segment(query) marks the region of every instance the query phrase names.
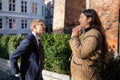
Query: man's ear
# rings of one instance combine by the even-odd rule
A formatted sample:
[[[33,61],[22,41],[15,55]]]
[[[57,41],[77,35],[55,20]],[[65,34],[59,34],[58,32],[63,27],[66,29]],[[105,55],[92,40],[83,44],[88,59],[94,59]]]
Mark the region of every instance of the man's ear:
[[[34,25],[33,28],[36,29],[36,25]]]

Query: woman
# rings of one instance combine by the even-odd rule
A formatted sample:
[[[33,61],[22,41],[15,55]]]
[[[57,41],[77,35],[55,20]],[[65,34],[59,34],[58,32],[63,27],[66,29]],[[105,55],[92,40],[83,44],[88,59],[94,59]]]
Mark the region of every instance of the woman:
[[[72,48],[72,52],[71,69],[71,74],[73,78],[73,80],[101,80],[98,72],[98,63],[101,59],[102,55],[104,55],[106,49],[105,45],[106,46],[105,34],[104,33],[103,27],[99,18],[98,15],[95,10],[91,9],[86,9],[88,10],[85,10],[81,13],[79,21],[80,23],[80,25],[76,26],[72,31],[71,38],[69,42],[70,44],[71,50]]]

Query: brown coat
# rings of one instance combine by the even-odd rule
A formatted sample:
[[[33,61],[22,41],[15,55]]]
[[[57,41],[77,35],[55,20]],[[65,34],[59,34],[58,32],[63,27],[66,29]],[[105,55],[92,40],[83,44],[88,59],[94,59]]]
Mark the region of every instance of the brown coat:
[[[81,34],[82,35],[72,37],[69,42],[70,44],[71,50],[72,48],[72,53],[71,68],[71,74],[74,80],[101,80],[99,76],[97,62],[98,59],[99,61],[102,47],[102,39],[101,35],[99,31],[95,29],[90,29],[90,30]]]

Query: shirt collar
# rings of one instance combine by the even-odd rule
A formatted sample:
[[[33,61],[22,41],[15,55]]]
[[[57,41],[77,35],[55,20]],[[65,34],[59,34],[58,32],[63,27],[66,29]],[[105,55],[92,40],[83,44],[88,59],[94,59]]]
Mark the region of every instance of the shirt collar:
[[[40,39],[38,35],[34,32],[31,33],[35,36],[36,40],[39,40]]]

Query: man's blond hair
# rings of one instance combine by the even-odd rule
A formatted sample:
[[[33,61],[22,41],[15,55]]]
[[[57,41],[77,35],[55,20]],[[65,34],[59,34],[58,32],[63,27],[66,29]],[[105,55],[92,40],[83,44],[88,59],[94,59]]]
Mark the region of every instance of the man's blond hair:
[[[30,27],[33,32],[33,30],[34,26],[40,24],[40,23],[44,23],[44,21],[40,19],[33,19],[31,22]]]

